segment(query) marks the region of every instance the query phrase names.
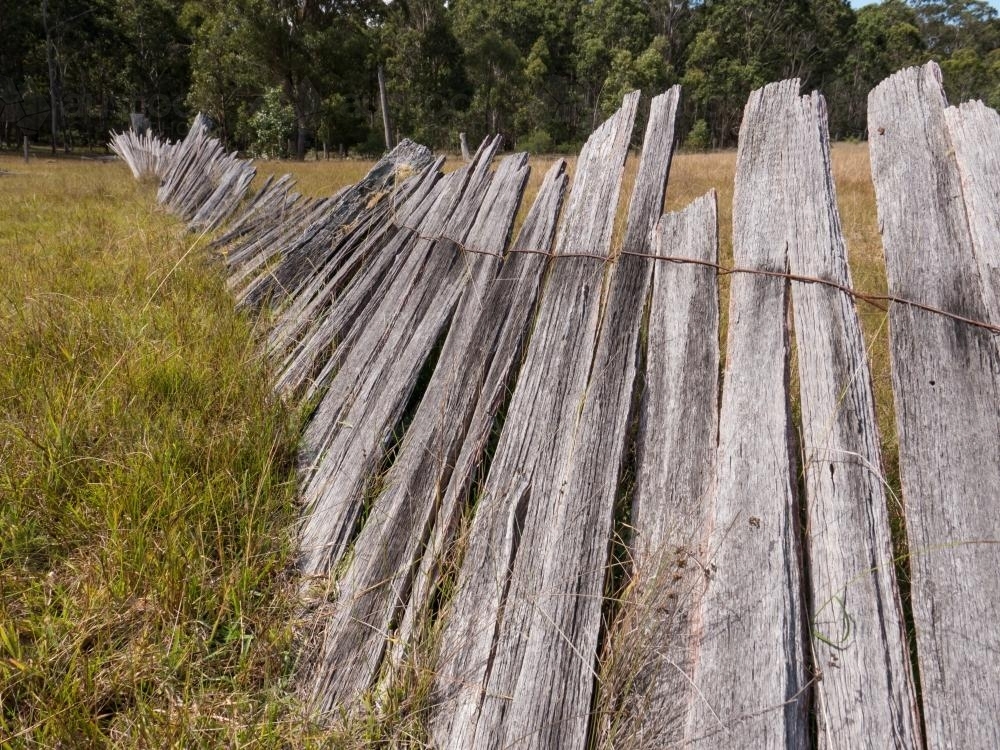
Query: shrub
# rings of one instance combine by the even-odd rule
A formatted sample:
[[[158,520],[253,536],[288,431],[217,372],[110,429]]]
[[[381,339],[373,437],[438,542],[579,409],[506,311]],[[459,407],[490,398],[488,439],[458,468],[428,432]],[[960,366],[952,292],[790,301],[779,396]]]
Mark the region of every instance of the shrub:
[[[538,128],[533,131],[528,135],[518,140],[517,145],[518,150],[523,150],[536,154],[551,153],[553,149],[553,140],[550,134],[544,129]]]
[[[687,136],[684,142],[684,148],[697,151],[706,151],[711,145],[711,138],[709,128],[707,122],[703,119],[699,119],[694,123]]]

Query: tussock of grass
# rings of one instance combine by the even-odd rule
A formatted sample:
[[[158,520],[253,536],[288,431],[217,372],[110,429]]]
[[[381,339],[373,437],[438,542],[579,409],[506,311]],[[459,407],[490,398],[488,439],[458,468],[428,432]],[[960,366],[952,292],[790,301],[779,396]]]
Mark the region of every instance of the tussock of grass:
[[[293,708],[281,697],[291,652],[292,598],[285,577],[292,552],[289,530],[295,518],[293,470],[294,416],[272,398],[249,322],[235,314],[217,270],[176,221],[154,210],[154,193],[147,187],[139,189],[121,166],[37,162],[6,177],[0,197],[0,516],[0,744],[29,747],[85,746],[230,746],[247,743],[280,744]]]

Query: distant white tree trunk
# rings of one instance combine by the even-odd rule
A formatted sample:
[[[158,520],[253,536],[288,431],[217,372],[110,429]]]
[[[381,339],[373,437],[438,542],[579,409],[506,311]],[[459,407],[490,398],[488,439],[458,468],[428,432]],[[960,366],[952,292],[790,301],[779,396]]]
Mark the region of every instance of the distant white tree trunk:
[[[58,129],[58,102],[59,98],[57,90],[58,84],[58,75],[56,67],[54,43],[52,41],[48,15],[48,0],[42,0],[41,7],[43,24],[46,41],[46,54],[49,80],[51,127],[51,149],[53,156],[56,152],[56,141]]]
[[[387,151],[391,151],[394,147],[390,115],[388,105],[388,100],[383,66],[379,65],[377,71],[380,100],[384,130],[384,136]]]

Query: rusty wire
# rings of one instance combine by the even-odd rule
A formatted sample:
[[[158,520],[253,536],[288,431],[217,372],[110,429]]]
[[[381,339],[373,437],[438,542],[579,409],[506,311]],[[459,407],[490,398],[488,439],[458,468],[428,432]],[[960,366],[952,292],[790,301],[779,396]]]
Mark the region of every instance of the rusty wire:
[[[622,256],[644,258],[649,260],[699,266],[715,270],[718,276],[742,274],[779,278],[794,282],[820,285],[835,289],[884,312],[888,312],[890,304],[900,304],[941,316],[994,333],[1000,334],[1000,326],[988,322],[967,317],[933,306],[891,294],[877,294],[856,289],[832,280],[787,272],[724,265],[716,262],[679,256],[663,255],[624,250],[609,256],[597,253],[575,252],[560,252],[526,249],[508,249],[503,255],[470,247],[447,235],[425,235],[412,226],[394,221],[398,228],[410,231],[418,238],[431,242],[446,241],[453,244],[463,252],[491,256],[499,258],[514,254],[530,254],[553,258],[585,258],[610,263]]]

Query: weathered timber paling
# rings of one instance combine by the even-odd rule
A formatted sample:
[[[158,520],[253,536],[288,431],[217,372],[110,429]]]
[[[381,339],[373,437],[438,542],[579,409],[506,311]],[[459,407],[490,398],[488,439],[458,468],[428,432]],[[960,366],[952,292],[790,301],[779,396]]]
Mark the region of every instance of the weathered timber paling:
[[[696,643],[693,622],[706,581],[698,561],[707,558],[708,519],[718,428],[718,282],[714,268],[659,262],[653,272],[644,387],[637,440],[637,465],[631,517],[632,587],[606,649],[617,662],[601,705],[617,705],[621,714],[600,729],[601,747],[672,747],[680,744],[694,697],[691,679]],[[718,261],[717,201],[713,191],[690,204],[684,211],[663,215],[653,234],[653,251],[658,254],[683,252],[685,256],[714,263]]]
[[[1000,114],[979,101],[963,103],[958,107],[948,107],[945,111],[945,118],[958,169],[974,252],[983,289],[984,301],[992,323],[1000,324],[1000,203],[1000,151],[996,148],[1000,140]]]
[[[293,305],[284,310],[268,340],[270,353],[275,357],[288,348],[287,354],[278,369],[277,390],[285,395],[302,391],[307,399],[323,391],[366,326],[367,315],[376,310],[412,251],[419,246],[420,239],[413,230],[401,229],[398,223],[400,213],[421,227],[428,207],[410,206],[414,199],[434,203],[443,185],[439,185],[441,159],[420,175],[400,196],[410,196],[398,209],[393,202],[389,207],[389,223],[370,237],[360,237],[360,244],[354,254],[357,263],[350,261],[337,268],[332,277],[308,304],[297,321],[292,317],[299,314]],[[332,301],[326,297],[331,293],[337,294]]]
[[[269,299],[267,295],[272,289],[267,283],[272,268],[281,261],[282,254],[288,247],[293,246],[318,223],[322,221],[334,203],[332,199],[303,199],[298,200],[286,221],[270,227],[261,234],[252,238],[246,247],[246,255],[239,256],[239,264],[234,263],[228,282],[230,289],[234,290],[238,306],[258,311]]]
[[[340,592],[329,621],[322,650],[323,662],[316,668],[315,689],[318,705],[358,707],[358,699],[373,682],[394,620],[406,605],[420,555],[438,521],[440,501],[452,475],[452,467],[463,444],[471,439],[466,428],[486,422],[475,411],[484,380],[494,367],[507,374],[524,331],[545,260],[534,256],[525,264],[525,256],[510,255],[499,276],[523,266],[529,272],[517,286],[518,299],[511,298],[508,284],[479,278],[466,285],[433,374],[384,484],[387,489],[374,501],[372,511],[357,540],[351,561],[338,583]],[[509,160],[499,169],[483,208],[483,216],[470,231],[469,243],[498,254],[504,249],[507,234],[528,170],[521,160]],[[518,244],[530,242],[537,248],[551,241],[563,185],[563,165],[557,165],[555,177],[548,180],[529,215]],[[509,325],[510,345],[497,347]],[[445,523],[453,512],[444,511]]]
[[[708,580],[695,627],[700,634],[693,677],[695,692],[685,740],[693,747],[797,748],[807,746],[808,683],[804,632],[798,507],[789,441],[791,427],[787,387],[788,334],[785,319],[787,295],[786,280],[743,274],[732,280],[726,365],[720,415],[719,439],[708,556],[701,562]],[[799,81],[784,81],[753,92],[746,107],[740,134],[734,202],[734,259],[738,265],[772,271],[786,271],[785,201],[781,200],[788,129],[797,101]]]
[[[112,133],[109,145],[111,150],[127,163],[135,179],[158,179],[164,175],[172,159],[175,144],[152,135],[148,130],[140,134],[130,130],[122,133]]]
[[[218,140],[210,136],[208,121],[199,113],[185,139],[171,148],[168,165],[157,175],[163,177],[158,193],[158,201],[189,222],[189,229],[214,229],[234,214],[248,191],[256,171],[250,162],[236,157],[235,153],[227,155]]]
[[[266,300],[273,306],[297,295],[301,286],[316,274],[324,274],[331,263],[338,262],[340,245],[338,239],[344,228],[363,220],[365,214],[377,209],[381,197],[387,196],[394,187],[401,171],[420,171],[434,160],[428,149],[405,139],[374,166],[360,182],[342,192],[338,198],[327,201],[315,219],[307,226],[290,246],[281,248],[279,261],[253,281],[243,295],[246,303],[254,308]]]
[[[297,194],[290,192],[294,182],[288,174],[275,179],[273,175],[269,175],[259,190],[248,200],[241,213],[233,219],[211,243],[213,248],[225,248],[246,235],[262,231],[267,227],[284,221],[286,208],[297,199]],[[227,264],[230,259],[230,254],[226,253]]]
[[[323,350],[340,332],[338,328],[330,325],[329,312],[336,309],[341,320],[345,319],[341,306],[342,295],[354,284],[356,275],[382,262],[376,255],[392,245],[398,229],[393,219],[396,202],[405,199],[420,187],[425,175],[415,175],[406,179],[385,199],[376,194],[357,218],[336,232],[329,257],[288,294],[267,337],[268,355],[282,363],[278,385],[278,391],[289,393],[288,383],[296,385],[302,382],[303,374],[310,373]]]
[[[534,204],[483,305],[473,333],[468,338],[465,366],[479,368],[478,362],[489,362],[489,370],[470,369],[459,379],[479,389],[460,451],[449,474],[427,547],[421,560],[390,657],[393,668],[397,670],[409,646],[425,635],[431,614],[430,605],[443,568],[447,563],[463,511],[469,503],[475,477],[481,474],[489,437],[497,420],[512,377],[516,376],[524,343],[533,314],[547,261],[544,256],[519,251],[551,248],[567,182],[565,162],[559,161],[549,169]]]
[[[1000,745],[1000,658],[1000,575],[1000,518],[996,504],[1000,478],[1000,358],[995,337],[982,330],[911,307],[896,305],[890,311],[891,356],[899,445],[900,474],[906,513],[912,602],[927,746],[937,748],[985,748]],[[997,248],[977,248],[975,243],[991,235],[978,226],[979,199],[965,196],[957,153],[967,160],[970,151],[961,145],[954,152],[945,115],[946,102],[937,65],[929,62],[925,67],[906,69],[883,82],[869,96],[869,127],[873,175],[886,257],[890,292],[975,319],[987,319],[990,313],[977,256]],[[976,163],[965,163],[966,175],[974,173]],[[970,229],[970,214],[977,226],[974,235]]]
[[[325,321],[302,358],[295,354],[287,361],[279,383],[284,390],[291,390],[292,383],[305,381],[304,398],[309,399],[323,393],[329,387],[336,389],[352,385],[351,377],[341,377],[340,369],[355,346],[361,346],[366,351],[383,346],[381,333],[388,322],[398,319],[407,301],[404,291],[415,283],[429,285],[428,274],[443,261],[435,256],[455,252],[455,242],[448,233],[449,222],[460,223],[468,219],[468,206],[464,219],[457,213],[462,201],[475,206],[475,197],[465,197],[467,183],[474,182],[473,192],[482,190],[488,177],[488,168],[498,147],[498,141],[486,139],[481,146],[474,164],[441,177],[437,172],[425,173],[424,178],[393,217],[393,226],[400,229],[398,246],[393,239],[390,253],[380,252],[360,279],[349,287],[343,299],[331,311],[331,319]],[[311,377],[308,367],[317,350],[327,357],[321,369]],[[340,396],[325,399],[328,409],[338,408]],[[317,348],[336,343],[332,353]],[[340,378],[340,384],[334,383],[335,376]]]
[[[580,428],[580,404],[585,394],[597,338],[605,265],[596,259],[568,258],[557,262],[544,290],[533,334],[478,507],[441,645],[431,729],[434,741],[443,747],[500,747],[513,743],[521,747],[582,746],[586,736],[604,569],[607,546],[607,528],[594,534],[587,512],[594,512],[596,524],[612,503],[617,479],[617,457],[610,451],[602,465],[613,474],[609,483],[598,478],[574,496],[568,488],[577,440],[606,436],[613,441],[622,439],[616,424],[599,436]],[[575,182],[555,253],[582,249],[607,255],[627,146],[635,115],[637,94],[627,96],[622,109],[593,135],[580,155]],[[629,401],[628,365],[619,363],[619,385]],[[607,346],[627,345],[631,335],[623,325],[623,338]],[[582,515],[574,505],[586,499],[593,505]],[[660,164],[660,201],[667,167]]]
[[[824,285],[791,283],[799,367],[802,456],[808,518],[806,541],[811,588],[810,628],[815,673],[823,676],[813,687],[819,747],[919,748],[920,728],[895,569],[870,378],[863,337],[853,301],[841,291]],[[851,282],[832,178],[825,103],[818,94],[799,98],[789,122],[785,196],[789,219],[789,266],[792,273],[832,280],[849,288]]]
[[[361,335],[335,375],[305,435],[304,458],[315,466],[302,491],[311,510],[304,523],[302,538],[302,567],[309,574],[323,574],[345,552],[361,509],[365,484],[378,464],[415,384],[422,365],[449,321],[466,283],[485,284],[493,280],[503,246],[497,248],[497,255],[462,255],[452,241],[433,242],[421,240]],[[495,204],[500,207],[493,230],[494,241],[506,242],[517,206],[488,199],[494,179],[488,167],[499,144],[498,140],[482,151],[467,173],[455,172],[443,179],[454,188],[438,197],[447,213],[441,231],[463,242],[469,231],[475,231],[477,215],[485,222],[494,221],[491,211]],[[527,158],[523,155],[506,159],[497,174],[505,180],[507,172],[521,170]],[[519,201],[520,189],[513,191]]]

